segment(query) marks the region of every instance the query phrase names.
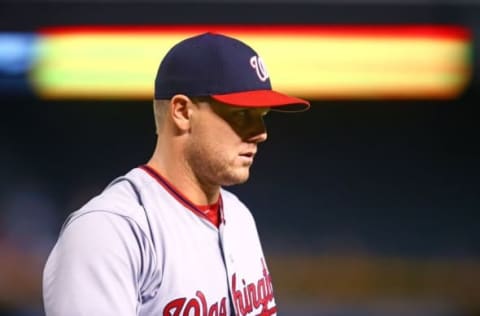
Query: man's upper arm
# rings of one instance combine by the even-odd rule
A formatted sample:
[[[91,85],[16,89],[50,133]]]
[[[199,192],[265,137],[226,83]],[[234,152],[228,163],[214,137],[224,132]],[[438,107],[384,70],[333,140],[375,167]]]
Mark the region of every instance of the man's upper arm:
[[[72,220],[63,231],[46,264],[43,277],[43,293],[46,316],[91,316],[95,315],[110,316],[130,316],[137,315],[137,309],[139,298],[139,284],[142,259],[141,247],[139,246],[135,224],[126,218],[113,213],[98,211],[84,214]]]

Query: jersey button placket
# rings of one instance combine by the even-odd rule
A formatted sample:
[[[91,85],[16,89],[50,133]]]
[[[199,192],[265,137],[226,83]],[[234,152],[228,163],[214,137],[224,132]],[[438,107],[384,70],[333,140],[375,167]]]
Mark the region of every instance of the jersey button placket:
[[[227,274],[227,278],[229,291],[229,298],[231,311],[231,315],[239,315],[235,308],[233,301],[231,278],[230,277],[236,270],[234,264],[235,260],[233,254],[229,250],[228,244],[225,237],[225,225],[222,223],[219,228],[220,245],[223,258]]]

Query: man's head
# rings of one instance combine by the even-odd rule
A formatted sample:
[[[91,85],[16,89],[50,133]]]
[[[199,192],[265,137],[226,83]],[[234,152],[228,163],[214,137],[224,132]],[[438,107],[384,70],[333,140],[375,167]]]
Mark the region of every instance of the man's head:
[[[178,94],[168,100],[155,100],[154,106],[157,125],[158,142],[163,148],[162,155],[167,155],[176,152],[175,163],[180,162],[196,180],[205,185],[213,186],[218,185],[231,185],[245,182],[249,176],[249,171],[257,151],[258,144],[267,140],[267,134],[264,122],[264,116],[268,114],[270,108],[258,108],[234,106],[230,106],[208,97],[190,97]]]
[[[173,47],[167,54],[160,65],[155,82],[155,95],[154,108],[159,140],[158,144],[170,142],[176,146],[177,162],[183,163],[194,178],[203,185],[211,186],[220,185],[230,185],[245,182],[249,176],[249,169],[256,153],[258,144],[266,140],[267,136],[263,118],[271,108],[286,111],[299,111],[308,109],[309,105],[307,101],[289,96],[272,90],[268,73],[261,59],[253,49],[238,40],[218,34],[207,33],[184,40]]]

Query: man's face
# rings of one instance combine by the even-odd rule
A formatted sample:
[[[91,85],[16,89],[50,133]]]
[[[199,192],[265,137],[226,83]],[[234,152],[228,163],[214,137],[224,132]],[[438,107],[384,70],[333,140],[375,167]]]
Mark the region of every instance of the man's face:
[[[208,185],[221,185],[226,186],[245,182],[249,176],[249,169],[253,162],[257,149],[257,145],[267,139],[267,134],[263,118],[268,112],[269,108],[250,108],[229,106],[215,101],[198,102],[193,115],[189,141],[186,148],[186,158],[196,178],[202,183]]]

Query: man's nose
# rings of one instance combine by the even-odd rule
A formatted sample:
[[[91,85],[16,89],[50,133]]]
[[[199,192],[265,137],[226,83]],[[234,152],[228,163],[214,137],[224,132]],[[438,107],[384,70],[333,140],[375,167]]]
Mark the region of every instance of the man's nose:
[[[263,120],[263,117],[259,117],[251,127],[248,132],[247,136],[247,140],[250,142],[259,143],[266,141],[268,136],[265,124]]]

